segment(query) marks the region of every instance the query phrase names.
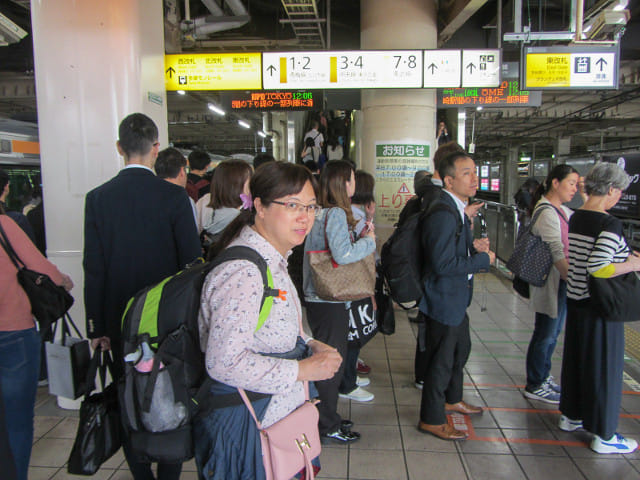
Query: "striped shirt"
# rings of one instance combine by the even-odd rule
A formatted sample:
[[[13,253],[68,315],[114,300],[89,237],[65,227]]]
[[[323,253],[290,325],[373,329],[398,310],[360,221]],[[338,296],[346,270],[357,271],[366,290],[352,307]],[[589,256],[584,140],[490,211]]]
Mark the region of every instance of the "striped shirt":
[[[571,218],[569,224],[569,269],[567,287],[567,298],[574,300],[581,300],[589,298],[588,275],[608,276],[612,273],[602,269],[614,263],[621,263],[626,260],[630,252],[623,235],[622,223],[616,217],[603,213],[585,210],[577,210]]]

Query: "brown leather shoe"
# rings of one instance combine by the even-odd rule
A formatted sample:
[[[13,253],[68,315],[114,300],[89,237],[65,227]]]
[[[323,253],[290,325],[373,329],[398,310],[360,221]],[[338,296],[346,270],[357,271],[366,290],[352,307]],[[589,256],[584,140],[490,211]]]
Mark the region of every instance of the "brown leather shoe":
[[[447,423],[439,425],[432,425],[424,423],[420,421],[417,427],[421,433],[429,433],[442,439],[454,441],[465,440],[467,439],[468,435],[466,432],[456,429]]]
[[[454,404],[445,403],[445,411],[452,412],[456,412],[467,415],[481,415],[483,412],[483,408],[469,404],[464,401],[461,401]]]

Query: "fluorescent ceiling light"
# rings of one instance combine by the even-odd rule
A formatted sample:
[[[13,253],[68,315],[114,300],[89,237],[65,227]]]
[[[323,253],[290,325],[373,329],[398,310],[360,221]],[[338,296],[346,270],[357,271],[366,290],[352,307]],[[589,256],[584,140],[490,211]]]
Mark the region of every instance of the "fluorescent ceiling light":
[[[619,11],[623,10],[627,7],[628,3],[628,0],[618,0],[618,2],[612,9],[615,11]]]
[[[208,108],[219,115],[224,116],[226,112],[213,104],[209,103],[211,104],[208,104]]]
[[[267,136],[267,134],[266,133],[262,131],[258,131],[257,134],[263,138],[266,138]]]
[[[183,90],[178,90],[175,92],[179,95],[184,95],[187,93]]]
[[[249,124],[246,122],[242,120],[238,120],[238,123],[241,127],[249,129],[250,128],[251,128]]]

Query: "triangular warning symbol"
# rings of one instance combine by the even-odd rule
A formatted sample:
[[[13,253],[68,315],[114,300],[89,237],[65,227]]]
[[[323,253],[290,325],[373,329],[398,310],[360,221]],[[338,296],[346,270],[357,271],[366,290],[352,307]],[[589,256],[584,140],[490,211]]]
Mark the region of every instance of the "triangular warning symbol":
[[[398,191],[398,193],[410,193],[409,189],[408,188],[404,182],[401,187]]]

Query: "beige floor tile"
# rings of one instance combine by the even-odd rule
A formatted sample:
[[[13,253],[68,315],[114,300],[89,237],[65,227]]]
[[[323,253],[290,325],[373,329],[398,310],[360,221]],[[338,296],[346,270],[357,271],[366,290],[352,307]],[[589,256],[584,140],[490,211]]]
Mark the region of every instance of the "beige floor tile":
[[[537,456],[518,456],[517,459],[524,470],[528,478],[557,478],[565,480],[582,480],[583,476],[574,462],[568,458],[560,458]],[[600,470],[601,476],[591,477],[602,479],[608,478],[610,479],[617,478],[629,480],[633,477],[624,476],[618,477],[607,475],[602,475],[604,472]],[[622,462],[626,464],[626,472],[631,472],[634,470],[627,462]]]
[[[423,480],[426,478],[434,478],[452,480],[466,480],[467,478],[463,465],[458,454],[454,453],[414,452],[406,452],[406,458],[410,480]]]
[[[48,433],[44,435],[44,438],[66,438],[75,439],[77,431],[79,419],[72,417],[65,417],[52,429]]]
[[[65,468],[61,468],[51,480],[79,480],[83,479],[92,480],[106,480],[110,479],[115,472],[115,470],[113,470],[102,468],[92,476],[84,476],[72,475],[67,472]]]
[[[376,396],[373,401],[368,403],[379,405],[395,405],[394,393],[392,388],[389,386],[380,386],[372,382],[371,384],[363,388]]]
[[[405,425],[416,426],[419,420],[420,405],[419,403],[415,405],[398,405],[397,407],[399,418],[400,425]]]
[[[640,479],[640,473],[633,467],[632,462],[628,462],[623,458],[618,459],[614,458],[601,457],[596,459],[583,459],[576,463],[578,467],[588,480],[611,479],[637,480]]]
[[[361,435],[361,439],[350,445],[351,450],[367,449],[370,450],[402,450],[402,444],[400,434],[400,430],[398,426],[364,425],[359,425],[357,430]]]
[[[133,477],[129,470],[121,469],[117,470],[109,480],[133,480]]]
[[[37,416],[34,422],[34,437],[42,437],[50,431],[64,419],[63,417],[49,416]]]
[[[73,439],[64,439],[42,438],[33,446],[30,462],[30,466],[53,467],[61,467],[67,462],[73,443]]]
[[[407,478],[406,470],[403,453],[400,451],[378,450],[359,450],[351,449],[349,459],[349,478],[367,480],[403,480]]]
[[[56,473],[60,469],[49,467],[29,467],[28,472],[28,480],[48,480],[52,478]]]
[[[122,467],[126,467],[125,459],[124,454],[121,447],[114,455],[103,464],[101,468],[112,469],[118,469]]]
[[[183,463],[182,471],[185,472],[197,472],[197,468],[196,464],[195,459],[192,459],[187,462]]]
[[[476,454],[463,454],[464,460],[474,480],[524,480],[527,478],[516,460],[512,455],[498,455]],[[547,478],[559,479],[563,477],[547,477],[542,478]],[[533,478],[541,478],[541,477],[530,477]]]
[[[321,468],[319,478],[336,478],[347,477],[348,461],[348,447],[336,445],[335,448],[327,448],[323,445],[320,460]]]
[[[351,409],[351,420],[357,425],[397,425],[398,423],[395,405],[391,405],[357,404],[356,402],[352,402]]]

